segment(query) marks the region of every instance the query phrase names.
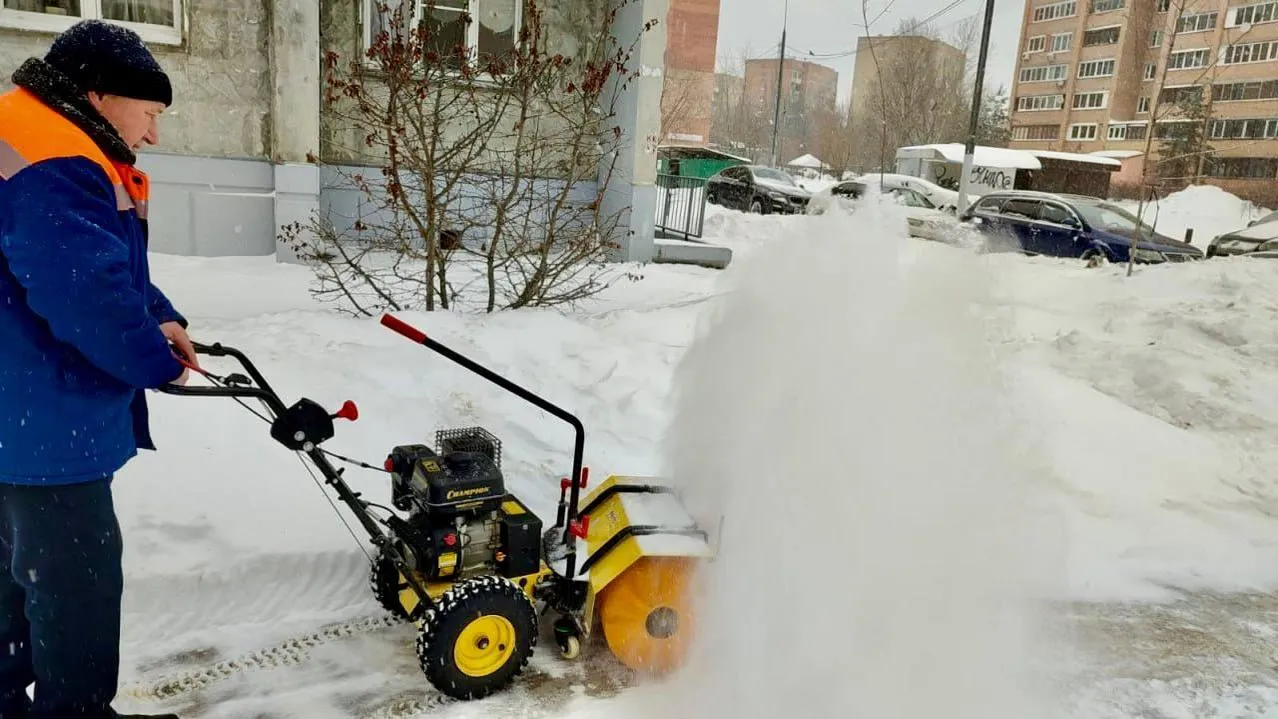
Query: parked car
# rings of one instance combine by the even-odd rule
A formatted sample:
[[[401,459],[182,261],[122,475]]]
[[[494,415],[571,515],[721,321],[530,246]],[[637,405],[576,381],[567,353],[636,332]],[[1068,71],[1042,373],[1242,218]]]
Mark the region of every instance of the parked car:
[[[908,234],[913,237],[937,241],[950,242],[959,227],[954,216],[938,208],[923,195],[907,187],[896,187],[885,191],[883,195],[896,201],[906,208]],[[878,183],[852,180],[838,183],[815,193],[808,205],[808,214],[822,214],[835,205],[849,211],[854,211],[858,200],[868,195],[872,196],[879,193]]]
[[[1278,240],[1273,240],[1262,243],[1254,252],[1245,253],[1245,257],[1252,258],[1271,259],[1278,258]]]
[[[779,213],[784,214],[804,213],[812,194],[799,186],[791,176],[783,171],[759,165],[737,165],[723,170],[708,178],[706,190],[708,202],[743,211],[759,214]]]
[[[881,186],[885,190],[904,188],[912,190],[927,198],[936,208],[954,215],[957,211],[959,193],[922,178],[909,175],[893,173],[869,173],[851,178],[866,185]],[[977,198],[969,194],[969,206]]]
[[[1132,255],[1137,263],[1180,262],[1204,258],[1204,252],[1187,243],[1160,234],[1117,205],[1093,197],[1019,190],[990,192],[959,217],[960,222],[971,224],[982,234],[990,251],[1019,251],[1027,254],[1127,262]],[[1141,240],[1134,241],[1139,231]]]
[[[1227,256],[1249,254],[1260,251],[1261,246],[1271,240],[1278,240],[1278,212],[1274,212],[1251,222],[1244,228],[1214,237],[1209,244],[1206,253],[1206,257]]]

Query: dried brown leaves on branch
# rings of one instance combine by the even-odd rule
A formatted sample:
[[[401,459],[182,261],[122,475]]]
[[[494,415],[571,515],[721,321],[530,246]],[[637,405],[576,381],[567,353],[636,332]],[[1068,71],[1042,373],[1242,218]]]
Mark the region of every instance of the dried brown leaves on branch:
[[[627,228],[622,222],[625,208],[606,213],[603,198],[615,181],[621,151],[632,142],[615,116],[620,97],[639,72],[630,59],[650,20],[634,38],[616,38],[615,22],[621,9],[640,0],[619,0],[607,8],[592,0],[523,0],[521,11],[474,18],[431,0],[395,2],[380,1],[368,50],[348,58],[331,51],[324,60],[325,101],[333,142],[349,169],[336,168],[347,188],[328,211],[286,229],[283,239],[318,275],[316,294],[359,316],[404,309],[502,309],[571,303],[595,295],[622,271],[608,262]],[[465,46],[473,22],[482,22],[478,48]]]

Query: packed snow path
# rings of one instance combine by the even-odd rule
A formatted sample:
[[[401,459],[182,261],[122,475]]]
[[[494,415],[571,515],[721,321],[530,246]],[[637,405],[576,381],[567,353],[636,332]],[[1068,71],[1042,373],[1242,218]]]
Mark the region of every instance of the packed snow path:
[[[1068,540],[1064,584],[1049,626],[1057,680],[1070,689],[1060,716],[1149,719],[1278,717],[1278,676],[1270,643],[1278,633],[1277,491],[1270,480],[1278,466],[1271,438],[1278,414],[1278,264],[1233,260],[1141,269],[1129,280],[1118,267],[1088,270],[1073,262],[996,256],[995,318],[1007,322],[1002,344],[1015,359],[1020,396],[1036,408],[1053,472],[1031,479],[1051,488]],[[384,619],[366,592],[366,558],[298,460],[270,440],[265,425],[231,401],[154,397],[158,452],[138,459],[116,481],[126,541],[125,662],[120,710],[172,708],[185,717],[620,717],[651,688],[633,686],[599,646],[591,663],[564,664],[545,640],[529,672],[513,691],[473,704],[444,703],[424,684],[412,653],[412,630]],[[436,427],[483,424],[503,438],[509,485],[544,516],[553,516],[555,481],[565,466],[572,439],[558,423],[376,325],[336,315],[310,302],[306,270],[262,260],[155,257],[155,279],[191,319],[195,338],[245,349],[287,399],[306,395],[332,407],[349,398],[360,403],[361,421],[341,426],[332,450],[376,463],[393,444],[430,439]],[[572,312],[528,311],[488,317],[410,315],[434,336],[578,411],[586,422],[591,472],[660,472],[671,410],[668,384],[700,321],[734,273],[650,265],[639,284],[621,283],[601,299]],[[889,235],[920,253],[962,252],[897,237],[899,224],[748,216],[714,210],[709,222],[712,239],[733,245],[741,261],[774,242],[812,253],[803,236],[835,229],[849,242]],[[351,484],[372,496],[385,492],[377,476],[351,469]],[[1195,228],[1199,245],[1233,225]],[[1173,207],[1181,222],[1191,210]]]

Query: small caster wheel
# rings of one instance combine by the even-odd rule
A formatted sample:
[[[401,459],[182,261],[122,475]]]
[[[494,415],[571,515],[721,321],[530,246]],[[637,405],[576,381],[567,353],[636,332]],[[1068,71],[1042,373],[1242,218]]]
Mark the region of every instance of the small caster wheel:
[[[574,660],[578,658],[580,654],[580,642],[578,638],[574,636],[569,636],[561,642],[561,655],[564,660]]]

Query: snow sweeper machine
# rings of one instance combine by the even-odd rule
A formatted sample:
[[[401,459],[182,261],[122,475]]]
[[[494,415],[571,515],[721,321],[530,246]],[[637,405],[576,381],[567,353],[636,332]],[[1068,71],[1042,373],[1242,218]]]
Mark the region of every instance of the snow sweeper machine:
[[[335,419],[357,420],[357,405],[348,401],[334,414],[306,397],[287,406],[243,352],[221,344],[195,344],[197,354],[236,359],[244,372],[219,376],[205,368],[194,370],[209,380],[209,386],[168,386],[161,391],[175,395],[259,400],[266,408],[272,438],[305,458],[366,530],[373,546],[370,582],[373,595],[385,610],[417,626],[416,655],[427,680],[443,694],[461,700],[482,698],[510,686],[527,665],[538,641],[541,617],[554,612],[553,634],[563,659],[577,659],[586,640],[600,630],[614,657],[634,671],[665,673],[678,668],[688,653],[695,628],[692,584],[697,566],[715,554],[707,531],[690,516],[674,486],[655,477],[610,476],[591,487],[583,462],[585,430],[576,416],[439,343],[396,317],[384,314],[380,323],[527,401],[570,425],[575,432],[572,475],[562,479],[555,523],[550,527],[504,485],[500,440],[481,427],[438,430],[434,445],[404,444],[390,449],[383,467],[350,460],[320,447],[335,435]],[[391,510],[352,491],[334,460],[389,474]]]

